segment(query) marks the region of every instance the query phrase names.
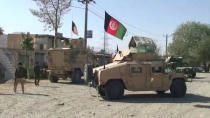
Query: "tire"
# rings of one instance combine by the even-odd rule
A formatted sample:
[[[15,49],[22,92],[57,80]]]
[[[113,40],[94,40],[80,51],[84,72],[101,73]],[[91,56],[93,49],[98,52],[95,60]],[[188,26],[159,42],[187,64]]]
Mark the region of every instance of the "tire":
[[[157,94],[161,94],[159,95],[165,94],[165,93],[164,89],[163,91],[156,91]]]
[[[72,75],[72,83],[77,83],[81,82],[81,71],[79,69],[75,69]]]
[[[174,97],[181,97],[185,96],[187,88],[186,87],[185,81],[182,79],[177,79],[173,80],[173,81],[170,88],[171,95]]]
[[[58,81],[58,78],[55,76],[50,75],[49,78],[50,82],[55,83],[59,82]]]
[[[124,87],[121,81],[117,80],[115,80],[108,82],[105,86],[105,98],[108,99],[113,100],[122,98],[124,94]]]

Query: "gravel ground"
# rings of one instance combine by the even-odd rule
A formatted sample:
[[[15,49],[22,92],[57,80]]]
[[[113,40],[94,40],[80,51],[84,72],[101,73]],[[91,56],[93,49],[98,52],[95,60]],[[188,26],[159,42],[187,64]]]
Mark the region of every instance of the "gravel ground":
[[[126,91],[124,99],[115,101],[105,101],[97,95],[95,89],[87,87],[86,85],[76,85],[72,84],[67,81],[62,81],[58,83],[51,83],[47,80],[42,80],[39,87],[37,87],[31,82],[26,83],[25,88],[26,94],[21,94],[21,88],[19,84],[18,89],[18,93],[14,94],[13,91],[13,82],[8,82],[4,84],[0,84],[0,118],[43,118],[47,117],[54,118],[93,118],[91,117],[100,118],[123,118],[127,117],[146,118],[206,118],[210,117],[210,73],[198,73],[197,78],[192,81],[194,82],[188,82],[187,85],[188,88],[186,97],[180,98],[174,98],[170,96],[169,91],[164,95],[158,95],[154,92],[130,92]]]

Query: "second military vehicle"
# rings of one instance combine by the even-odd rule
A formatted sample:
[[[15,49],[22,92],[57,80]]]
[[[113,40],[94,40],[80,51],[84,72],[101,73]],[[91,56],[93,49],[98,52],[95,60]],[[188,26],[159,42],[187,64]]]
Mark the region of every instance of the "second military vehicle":
[[[110,63],[111,59],[111,56],[107,55],[103,55],[96,53],[89,49],[86,51],[84,50],[83,45],[84,40],[82,39],[74,39],[70,40],[70,46],[65,48],[61,48],[49,49],[48,52],[48,77],[50,81],[54,83],[58,81],[60,77],[61,78],[65,79],[67,78],[71,78],[72,82],[75,83],[81,82],[81,78],[83,75],[84,69],[84,65],[87,63],[89,63],[95,67],[96,66],[100,66],[102,62],[102,60],[105,60],[105,63]]]
[[[114,62],[109,64],[92,69],[91,65],[86,65],[86,69],[85,73],[87,74],[86,81],[90,83],[93,87],[97,88],[98,92],[103,98],[110,99],[118,99],[123,97],[125,89],[131,91],[155,91],[159,94],[163,94],[165,91],[170,90],[172,96],[177,97],[183,97],[186,93],[186,83],[185,85],[186,77],[181,73],[176,73],[167,68],[167,63],[162,60],[157,58],[155,51],[156,49],[156,45],[151,38],[133,36],[129,44],[129,50],[119,51],[114,58]]]
[[[79,82],[81,81],[81,77],[83,74],[84,66],[87,60],[87,56],[86,52],[83,47],[84,40],[82,39],[72,39],[71,41],[70,39],[69,45],[68,47],[60,48],[49,49],[48,52],[48,77],[50,81],[54,83],[58,81],[60,77],[61,78],[65,79],[67,78],[71,78],[72,82],[75,83]]]
[[[72,79],[72,82],[76,83],[77,82],[81,81],[81,77],[83,74],[83,69],[86,62],[86,56],[83,50],[74,49],[68,48],[60,48],[58,49],[52,49],[48,50],[48,77],[50,81],[54,83],[58,81],[59,78],[63,78],[64,79],[68,78],[68,77]]]
[[[188,78],[195,78],[196,74],[196,68],[194,67],[189,67],[188,64],[183,62],[183,58],[181,57],[175,57],[171,56],[167,58],[168,63],[168,67],[173,70],[179,73],[184,73],[184,75]]]

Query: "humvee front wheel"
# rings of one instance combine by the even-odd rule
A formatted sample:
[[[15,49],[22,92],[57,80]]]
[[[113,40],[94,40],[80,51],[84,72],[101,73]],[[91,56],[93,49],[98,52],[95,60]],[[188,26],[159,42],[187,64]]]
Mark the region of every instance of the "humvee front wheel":
[[[79,69],[75,69],[73,72],[72,77],[72,83],[77,83],[81,81],[81,71]]]
[[[110,99],[119,99],[123,97],[124,92],[124,88],[122,82],[118,80],[114,80],[109,82],[105,85],[105,98]]]
[[[50,82],[55,83],[59,82],[58,81],[58,78],[55,76],[49,75],[49,78]]]
[[[173,80],[173,81],[170,88],[171,95],[174,97],[181,97],[185,96],[186,92],[186,88],[187,90],[185,82],[183,79],[177,79]]]

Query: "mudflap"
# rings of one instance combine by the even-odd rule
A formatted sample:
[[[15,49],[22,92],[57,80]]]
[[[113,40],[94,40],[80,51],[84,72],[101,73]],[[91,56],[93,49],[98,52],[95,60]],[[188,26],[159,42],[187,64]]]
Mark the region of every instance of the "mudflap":
[[[85,64],[84,71],[84,79],[86,83],[90,83],[93,79],[93,66],[90,64]]]

